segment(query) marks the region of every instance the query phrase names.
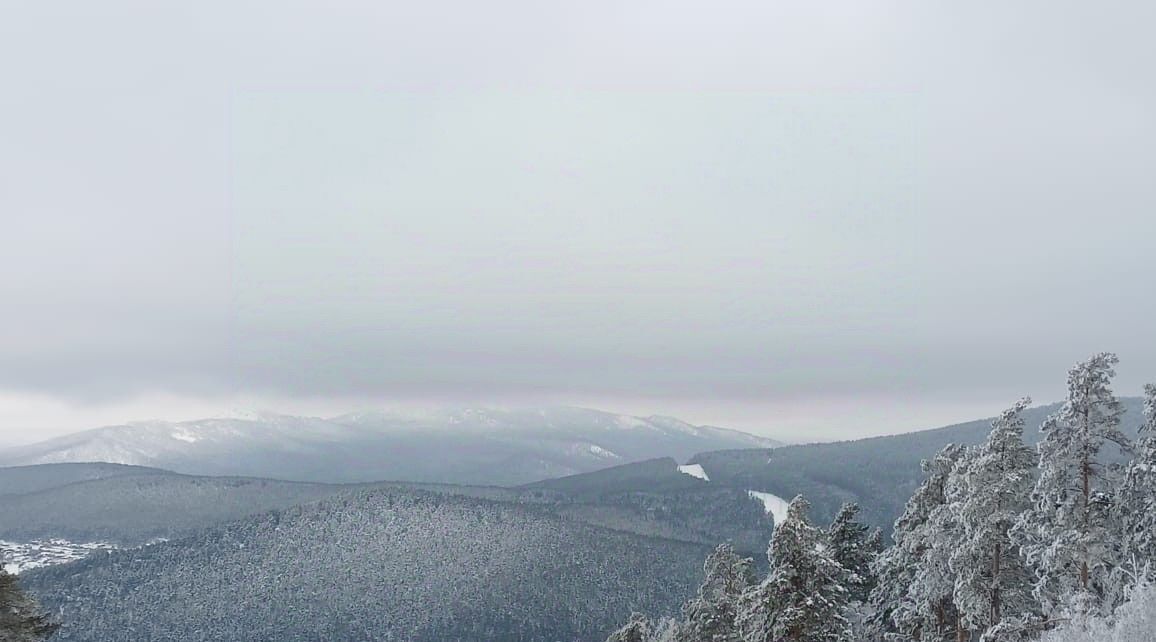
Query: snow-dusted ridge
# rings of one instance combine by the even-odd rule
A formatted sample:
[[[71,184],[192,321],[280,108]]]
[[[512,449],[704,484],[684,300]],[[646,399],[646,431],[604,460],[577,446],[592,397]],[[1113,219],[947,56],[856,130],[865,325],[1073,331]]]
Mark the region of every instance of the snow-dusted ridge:
[[[575,407],[550,407],[517,409],[483,408],[438,409],[427,411],[364,411],[327,418],[294,416],[269,413],[178,422],[148,421],[95,429],[0,452],[0,466],[77,462],[102,462],[146,466],[193,474],[253,476],[302,481],[355,482],[386,480],[505,485],[515,485],[598,470],[605,467],[663,457],[686,461],[698,453],[716,450],[776,447],[781,442],[740,432],[689,423],[663,416],[640,417]]]

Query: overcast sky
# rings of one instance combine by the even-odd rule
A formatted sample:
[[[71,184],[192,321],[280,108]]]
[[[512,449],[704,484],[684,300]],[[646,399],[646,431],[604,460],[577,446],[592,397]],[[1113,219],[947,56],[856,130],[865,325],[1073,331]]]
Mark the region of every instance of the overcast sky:
[[[792,439],[829,439],[918,429],[995,414],[1024,393],[1046,402],[1063,396],[1066,368],[1096,350],[1120,353],[1118,393],[1134,395],[1155,376],[1156,158],[1153,4],[1062,2],[456,2],[107,2],[9,2],[0,35],[0,442],[28,442],[64,432],[144,418],[185,419],[251,408],[315,414],[412,404],[579,404],[639,414],[660,413]]]

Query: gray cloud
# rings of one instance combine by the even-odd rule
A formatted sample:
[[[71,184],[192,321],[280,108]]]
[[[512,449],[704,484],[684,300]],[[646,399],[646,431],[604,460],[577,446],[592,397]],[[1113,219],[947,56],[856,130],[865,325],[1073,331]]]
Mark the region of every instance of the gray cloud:
[[[1150,340],[1154,155],[1151,8],[1141,3],[1112,10],[1075,3],[843,4],[821,8],[783,3],[587,3],[567,9],[536,3],[338,3],[322,11],[306,3],[202,3],[177,10],[119,0],[96,7],[23,3],[0,29],[0,68],[10,87],[0,104],[3,248],[0,258],[0,389],[86,403],[158,392],[196,397],[235,394],[277,397],[647,399],[728,411],[728,404],[823,404],[825,399],[863,399],[877,416],[913,397],[954,409],[966,400],[1057,397],[1069,362],[1098,349],[1118,350],[1125,393],[1156,376],[1156,345]]]

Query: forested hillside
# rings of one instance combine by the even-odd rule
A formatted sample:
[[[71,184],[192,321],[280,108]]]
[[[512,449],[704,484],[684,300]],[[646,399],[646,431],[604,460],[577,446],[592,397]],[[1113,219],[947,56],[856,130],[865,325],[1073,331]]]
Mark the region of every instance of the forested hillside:
[[[327,640],[602,640],[608,630],[634,610],[671,614],[698,579],[700,561],[710,547],[640,536],[581,524],[513,505],[406,489],[383,487],[258,516],[179,540],[130,551],[115,552],[21,576],[29,589],[63,619],[62,639],[96,642],[170,640],[236,640],[279,642]]]
[[[558,479],[548,480],[523,487],[523,491],[555,498],[553,510],[569,517],[616,529],[713,545],[727,541],[744,554],[758,555],[763,549],[774,524],[762,505],[744,490],[715,484],[681,472],[673,459],[664,458]]]
[[[440,494],[491,500],[525,506],[544,514],[633,533],[707,545],[730,540],[748,554],[762,549],[772,525],[759,504],[740,491],[711,485],[678,472],[674,459],[660,459],[640,465],[644,475],[634,475],[632,484],[622,484],[615,478],[626,466],[587,476],[520,488],[382,482],[375,484],[319,484],[248,478],[189,476],[148,468],[114,467],[115,476],[72,482],[74,478],[90,476],[105,465],[59,464],[0,470],[0,480],[11,471],[20,478],[36,478],[38,491],[0,496],[0,540],[19,542],[62,539],[77,543],[100,542],[128,548],[160,539],[177,538],[207,527],[272,510],[375,487],[417,488]]]

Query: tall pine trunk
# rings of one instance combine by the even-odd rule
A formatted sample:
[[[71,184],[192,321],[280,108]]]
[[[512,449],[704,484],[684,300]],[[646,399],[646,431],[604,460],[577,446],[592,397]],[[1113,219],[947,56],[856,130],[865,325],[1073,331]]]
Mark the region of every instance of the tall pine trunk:
[[[1090,466],[1086,455],[1081,468],[1082,481],[1083,503],[1084,534],[1087,535],[1090,530]],[[1088,550],[1085,544],[1080,570],[1080,580],[1082,589],[1086,592],[1088,589],[1089,579]]]
[[[993,559],[991,605],[989,626],[993,627],[999,623],[1001,619],[1001,591],[1000,580],[1001,566],[1002,546],[1002,542],[996,542]]]
[[[1084,441],[1081,465],[1083,509],[1083,535],[1086,537],[1090,531],[1090,488],[1091,468],[1090,455],[1088,451],[1088,440],[1090,436],[1091,424],[1090,409],[1085,407],[1081,414],[1083,419],[1082,434]],[[1080,581],[1082,589],[1087,592],[1089,583],[1089,552],[1086,544],[1083,549],[1080,570]]]

